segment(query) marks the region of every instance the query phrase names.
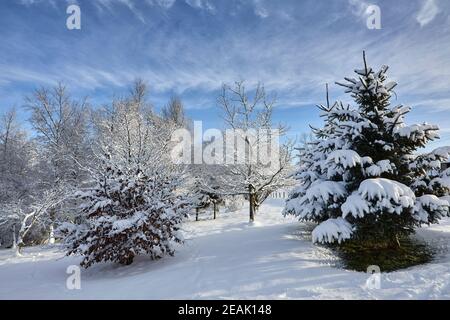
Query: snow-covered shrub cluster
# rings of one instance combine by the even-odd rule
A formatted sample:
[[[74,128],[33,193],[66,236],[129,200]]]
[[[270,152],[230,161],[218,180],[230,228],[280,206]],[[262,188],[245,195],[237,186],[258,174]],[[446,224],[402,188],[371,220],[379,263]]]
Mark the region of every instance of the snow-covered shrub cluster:
[[[441,218],[449,215],[449,202],[445,196],[449,194],[450,186],[449,179],[450,171],[441,172],[441,162],[448,159],[450,150],[446,148],[441,148],[430,153],[418,154],[420,148],[425,147],[428,142],[438,138],[438,127],[427,123],[407,126],[404,120],[411,108],[403,106],[391,106],[391,100],[396,83],[387,81],[388,66],[384,66],[378,71],[368,66],[364,56],[364,69],[355,71],[356,78],[345,78],[346,82],[341,84],[354,100],[355,106],[345,105],[340,102],[318,106],[325,121],[323,128],[313,130],[316,138],[300,150],[300,160],[299,167],[295,175],[298,184],[288,199],[284,214],[297,216],[301,220],[319,223],[313,233],[313,241],[317,243],[341,243],[351,239],[368,244],[375,243],[388,246],[395,245],[401,238],[410,234],[420,225],[437,222]]]
[[[196,210],[196,220],[199,221],[199,216],[200,210],[208,209],[212,209],[213,214],[213,218],[216,219],[218,214],[220,205],[225,204],[225,197],[221,193],[221,188],[216,179],[215,178],[215,174],[213,174],[208,166],[200,166],[200,168],[198,167],[194,170],[195,174],[194,181],[192,188],[190,188],[192,193],[192,203]]]
[[[243,208],[244,206],[245,201],[244,197],[240,196],[230,196],[232,197],[227,197],[225,200],[225,211],[228,212],[235,212]]]

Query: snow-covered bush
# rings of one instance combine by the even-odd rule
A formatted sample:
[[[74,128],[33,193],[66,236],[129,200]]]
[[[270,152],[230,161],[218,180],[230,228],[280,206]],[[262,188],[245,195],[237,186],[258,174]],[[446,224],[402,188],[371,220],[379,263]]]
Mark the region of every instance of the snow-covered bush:
[[[202,209],[212,208],[213,214],[213,218],[216,219],[218,214],[220,205],[224,204],[224,198],[221,194],[220,186],[212,174],[209,170],[204,170],[207,172],[200,172],[206,167],[202,165],[200,168],[196,168],[197,174],[193,185],[190,189],[192,196],[192,203],[196,210],[196,220],[199,221],[199,211]]]
[[[176,195],[176,179],[160,174],[155,174],[150,177],[141,171],[127,172],[112,167],[107,169],[106,174],[98,179],[96,186],[78,194],[78,198],[83,202],[83,222],[79,225],[67,225],[69,250],[69,254],[80,254],[84,256],[81,266],[88,267],[97,262],[108,261],[130,264],[137,255],[148,255],[153,259],[160,258],[167,254],[172,255],[174,251],[173,243],[183,241],[179,231],[179,224],[187,214],[186,205],[182,198]]]
[[[346,83],[340,85],[346,88],[346,92],[351,94],[356,106],[352,107],[339,103],[318,106],[325,121],[324,127],[320,129],[313,129],[316,139],[300,150],[300,162],[296,177],[298,184],[288,199],[284,214],[297,216],[301,220],[319,223],[313,234],[313,241],[320,243],[340,243],[350,240],[356,240],[367,245],[390,246],[398,244],[400,239],[414,232],[415,228],[423,224],[433,223],[445,216],[449,215],[449,202],[443,197],[449,193],[449,174],[440,172],[441,162],[449,156],[449,148],[441,148],[429,154],[417,155],[416,151],[438,137],[438,126],[426,124],[406,125],[403,118],[411,109],[403,106],[391,107],[390,100],[397,83],[387,81],[388,66],[383,66],[378,72],[368,66],[364,57],[364,69],[355,71],[357,78],[345,78]]]
[[[244,207],[245,203],[245,198],[242,196],[230,196],[225,199],[225,211],[228,212],[235,212],[240,210]]]

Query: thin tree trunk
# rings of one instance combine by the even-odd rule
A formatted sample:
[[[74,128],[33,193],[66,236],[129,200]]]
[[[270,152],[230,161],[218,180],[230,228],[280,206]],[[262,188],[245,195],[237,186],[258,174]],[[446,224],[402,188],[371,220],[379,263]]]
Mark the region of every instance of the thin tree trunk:
[[[49,235],[48,243],[51,244],[49,245],[55,244],[54,227],[52,223],[50,226]]]
[[[21,256],[22,248],[24,246],[23,241],[23,239],[19,232],[19,238],[18,236],[17,242],[15,247],[16,251],[16,255],[19,256]]]
[[[215,202],[213,202],[213,206],[214,216],[214,221],[216,219],[217,213],[217,203]]]
[[[20,256],[18,257],[22,256],[22,245],[20,244],[18,244],[16,248],[16,256]]]
[[[255,218],[255,197],[252,191],[253,191],[251,185],[249,188],[249,214],[250,222],[254,222]]]
[[[13,242],[12,246],[13,250],[16,250],[17,248],[16,234],[15,225],[13,225]]]
[[[54,223],[56,215],[55,210],[53,209],[51,209],[50,213],[50,217],[51,221],[49,229],[49,237],[48,242],[50,245],[55,243],[54,230]]]
[[[398,246],[398,248],[401,248],[401,245],[400,240],[398,235],[396,235],[395,238],[396,242]]]
[[[250,218],[250,222],[254,222],[255,220],[255,213],[254,198],[253,194],[250,194],[249,199],[249,210]]]
[[[197,206],[196,211],[196,221],[199,221],[199,209]]]

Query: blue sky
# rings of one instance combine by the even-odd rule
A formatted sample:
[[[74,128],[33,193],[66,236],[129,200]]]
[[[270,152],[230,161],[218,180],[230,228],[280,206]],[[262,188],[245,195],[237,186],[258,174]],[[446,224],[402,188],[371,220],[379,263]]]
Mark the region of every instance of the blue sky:
[[[149,84],[151,92],[150,99],[157,109],[164,105],[172,94],[177,94],[182,98],[192,119],[205,121],[205,127],[221,127],[220,113],[216,101],[221,84],[243,79],[250,88],[260,80],[268,91],[277,96],[277,110],[273,116],[291,127],[291,135],[307,132],[309,124],[319,125],[321,121],[314,105],[324,102],[325,83],[330,83],[332,98],[347,101],[348,97],[333,83],[353,74],[353,70],[362,66],[362,51],[366,49],[369,63],[377,68],[383,64],[390,65],[390,76],[400,84],[396,89],[398,103],[410,105],[414,109],[408,119],[410,123],[425,122],[438,123],[442,129],[442,141],[433,145],[450,144],[450,1],[446,0],[300,0],[44,0],[1,0],[0,8],[0,111],[23,104],[25,95],[40,86],[50,86],[59,81],[65,82],[76,96],[89,96],[92,103],[97,104],[109,102],[113,95],[123,93],[135,78],[140,77]],[[69,31],[66,27],[66,7],[73,3],[80,5],[82,16],[82,29]],[[381,8],[382,30],[369,30],[366,26],[366,6],[376,4]]]

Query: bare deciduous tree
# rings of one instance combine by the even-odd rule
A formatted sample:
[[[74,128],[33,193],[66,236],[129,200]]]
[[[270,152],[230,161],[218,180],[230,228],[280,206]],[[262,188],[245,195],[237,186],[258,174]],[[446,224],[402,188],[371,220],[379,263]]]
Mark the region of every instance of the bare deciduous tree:
[[[43,88],[36,90],[33,95],[26,98],[27,108],[31,113],[30,123],[37,134],[37,140],[40,145],[41,170],[42,174],[40,181],[42,190],[61,194],[60,190],[66,190],[65,195],[70,195],[75,185],[81,182],[83,175],[83,164],[89,157],[89,144],[87,140],[88,131],[87,116],[89,109],[86,99],[79,101],[73,99],[64,85],[60,83],[52,89]],[[54,224],[60,217],[68,213],[57,207],[48,207],[48,213],[51,221],[49,225],[50,242],[55,241],[52,237]]]
[[[178,97],[172,97],[169,102],[162,110],[162,115],[164,119],[169,121],[177,125],[177,127],[184,128],[185,128],[189,125],[189,121],[186,116],[183,104],[180,98]]]
[[[289,184],[290,180],[288,178],[291,168],[292,143],[287,142],[279,146],[279,151],[273,144],[274,140],[270,140],[276,128],[277,139],[285,135],[287,128],[282,125],[273,126],[272,114],[275,100],[268,97],[263,86],[259,83],[252,96],[248,93],[242,80],[233,86],[224,85],[218,102],[224,113],[224,122],[232,129],[239,139],[245,143],[245,152],[240,153],[235,149],[231,154],[228,149],[225,156],[232,157],[234,161],[227,161],[225,174],[220,179],[226,193],[232,195],[245,195],[249,203],[249,215],[250,221],[254,221],[256,212],[260,206],[272,192]],[[270,163],[263,161],[259,158],[261,149],[269,150]]]

